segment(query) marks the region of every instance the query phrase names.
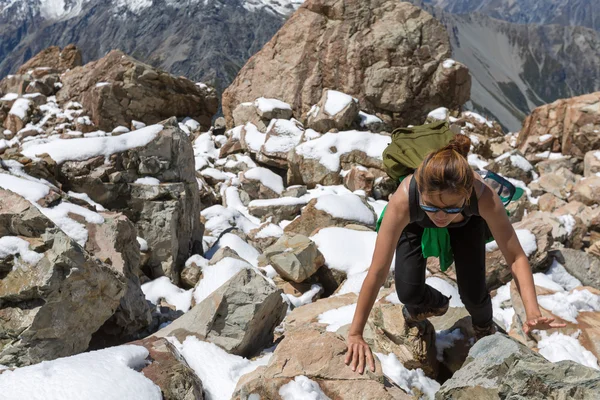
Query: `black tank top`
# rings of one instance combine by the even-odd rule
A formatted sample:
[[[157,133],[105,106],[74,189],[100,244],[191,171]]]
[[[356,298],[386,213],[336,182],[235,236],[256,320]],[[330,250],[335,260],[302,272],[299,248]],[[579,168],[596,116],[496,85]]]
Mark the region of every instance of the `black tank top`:
[[[420,196],[416,180],[413,175],[409,187],[409,199],[410,223],[416,223],[420,226],[426,228],[438,228],[438,226],[434,224],[420,206]],[[446,228],[459,227],[464,225],[467,223],[471,216],[479,216],[478,201],[475,189],[473,188],[470,199],[469,204],[463,209],[462,214],[464,216],[464,220],[459,222],[449,224]]]

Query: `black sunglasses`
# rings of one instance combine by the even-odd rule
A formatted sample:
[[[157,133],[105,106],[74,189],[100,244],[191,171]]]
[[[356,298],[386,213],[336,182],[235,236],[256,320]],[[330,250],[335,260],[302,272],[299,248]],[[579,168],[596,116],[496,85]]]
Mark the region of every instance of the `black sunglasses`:
[[[423,204],[420,197],[419,201],[419,205],[421,209],[427,212],[435,213],[439,211],[441,211],[447,214],[457,214],[461,213],[464,209],[466,205],[466,199],[465,201],[461,207],[440,208]]]

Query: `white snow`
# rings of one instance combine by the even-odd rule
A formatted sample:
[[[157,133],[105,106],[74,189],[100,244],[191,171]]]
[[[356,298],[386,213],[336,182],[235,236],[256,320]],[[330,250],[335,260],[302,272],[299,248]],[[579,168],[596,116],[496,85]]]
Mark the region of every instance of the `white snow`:
[[[478,114],[474,112],[470,111],[466,111],[462,114],[468,117],[470,117],[474,119],[478,122],[482,124],[486,124],[489,128],[493,127],[493,125],[490,121]]]
[[[508,283],[498,288],[496,294],[492,299],[492,303],[493,313],[494,318],[501,322],[502,322],[503,328],[508,332],[510,329],[515,311],[513,307],[511,306],[507,308],[502,308],[502,303],[511,299],[510,292],[510,288],[511,282]]]
[[[109,82],[99,82],[97,83],[96,83],[95,87],[101,87],[111,85],[111,83]]]
[[[4,173],[0,173],[0,187],[6,190],[9,190],[20,195],[29,201],[34,203],[46,196],[50,192],[50,187],[41,183],[35,182],[30,180]]]
[[[187,259],[184,266],[188,267],[192,264],[194,264],[199,267],[203,268],[209,265],[208,264],[209,260],[201,256],[196,254]]]
[[[469,154],[468,157],[468,163],[473,166],[480,170],[484,170],[489,163],[481,158],[479,155],[475,154]]]
[[[220,181],[224,182],[235,177],[235,174],[222,171],[218,169],[214,168],[204,168],[200,173],[202,176],[211,178],[215,180],[216,181]]]
[[[141,346],[129,345],[123,345],[84,353],[51,361],[44,361],[38,364],[20,368],[0,374],[0,386],[3,400],[57,400],[74,399],[97,400],[121,399],[134,400],[161,400],[162,396],[160,388],[142,374],[137,371],[146,365],[146,358],[149,354],[147,349]]]
[[[13,92],[9,93],[8,93],[1,98],[0,97],[0,101],[11,101],[15,100],[20,97],[19,96],[17,93],[11,93]]]
[[[161,182],[156,178],[152,177],[141,177],[143,178],[139,178],[133,183],[138,184],[145,185],[156,186],[160,185]]]
[[[19,255],[21,260],[29,265],[34,266],[42,259],[44,255],[29,249],[29,243],[23,239],[13,236],[5,236],[0,238],[0,259],[4,259],[10,256]]]
[[[442,63],[443,68],[449,68],[453,67],[456,63],[456,61],[452,59],[446,59],[445,61],[444,59],[443,65]]]
[[[26,119],[28,111],[32,104],[31,100],[24,98],[18,98],[13,104],[9,112],[9,114],[15,115],[22,120]]]
[[[263,151],[268,154],[275,153],[286,153],[300,143],[304,130],[299,127],[295,122],[283,119],[272,119],[267,131],[268,135],[264,143]]]
[[[514,155],[510,155],[510,161],[512,165],[522,170],[527,172],[532,170],[533,166],[523,157],[517,154],[512,154]]]
[[[554,136],[551,134],[544,134],[539,137],[539,142],[544,142],[548,140]]]
[[[317,382],[310,379],[303,375],[300,375],[286,384],[281,386],[278,392],[282,399],[283,400],[331,400],[321,389]]]
[[[261,199],[253,200],[249,202],[248,207],[260,207],[279,206],[290,205],[307,204],[309,198],[302,196],[304,197],[283,197],[272,199]]]
[[[566,156],[561,153],[555,153],[548,151],[547,151],[535,154],[535,157],[540,158],[548,159],[549,160],[555,160],[567,158],[567,156]]]
[[[140,246],[140,251],[142,252],[146,252],[150,249],[146,240],[140,237],[137,237],[136,239]]]
[[[202,267],[203,277],[196,286],[194,293],[194,298],[197,305],[209,296],[226,282],[240,271],[251,267],[246,261],[233,258],[227,257],[213,265],[209,265],[203,268]]]
[[[343,131],[338,133],[327,133],[319,137],[296,146],[295,151],[298,154],[309,159],[315,159],[331,171],[338,171],[340,168],[340,156],[355,150],[364,152],[369,157],[382,160],[382,152],[390,142],[390,137],[383,135],[360,131]]]
[[[138,130],[142,128],[146,127],[146,124],[140,121],[132,120],[132,127],[136,130]]]
[[[436,331],[436,338],[435,342],[437,354],[437,360],[443,363],[444,357],[444,350],[450,348],[454,347],[454,342],[458,340],[464,339],[464,336],[459,328],[457,328],[451,331],[449,330]]]
[[[545,331],[539,331],[542,338],[538,343],[539,353],[551,362],[556,362],[566,360],[571,360],[591,368],[599,369],[598,360],[589,350],[585,349],[577,339],[581,331],[577,331],[571,336],[559,332],[555,332],[550,335]]]
[[[559,284],[553,281],[552,278],[543,273],[533,273],[534,283],[536,286],[545,288],[557,292],[561,292],[565,289]]]
[[[436,277],[428,277],[425,283],[436,289],[446,296],[453,296],[450,300],[450,307],[465,307],[461,300],[457,288],[456,288],[446,280]]]
[[[163,125],[152,125],[141,129],[118,136],[74,139],[58,139],[46,143],[23,146],[23,155],[35,159],[37,155],[48,153],[53,160],[60,164],[65,161],[70,160],[82,161],[94,157],[102,155],[108,157],[112,154],[136,148],[145,146],[153,140],[163,129]]]
[[[248,170],[244,172],[244,178],[251,180],[256,180],[261,182],[261,184],[279,194],[283,192],[284,188],[283,179],[278,175],[266,168],[262,167],[256,167]]]
[[[130,132],[130,129],[124,126],[117,126],[117,127],[113,129],[112,133],[116,135],[122,134]]]
[[[133,13],[139,15],[144,10],[152,6],[153,0],[114,0],[116,6],[126,8]]]
[[[182,120],[182,124],[185,126],[192,132],[199,130],[201,127],[200,123],[192,118],[187,117]]]
[[[178,287],[172,283],[168,277],[164,276],[141,285],[141,288],[147,300],[156,305],[160,304],[160,299],[162,298],[166,300],[166,302],[176,307],[176,310],[186,312],[190,309],[193,289],[185,290]]]
[[[581,282],[570,274],[567,271],[556,259],[554,259],[549,269],[544,273],[548,276],[555,282],[562,286],[565,290],[570,291],[579,286],[583,286]]]
[[[283,229],[279,226],[275,224],[271,223],[268,223],[267,225],[261,228],[259,232],[255,234],[255,239],[274,237],[281,237],[284,233]]]
[[[347,325],[351,323],[355,312],[356,311],[357,303],[352,304],[329,310],[318,315],[318,322],[324,324],[328,325],[326,329],[327,331],[334,332],[338,330],[341,326]]]
[[[262,133],[255,125],[249,122],[243,127],[245,132],[244,136],[244,140],[247,146],[250,151],[256,153],[260,151],[261,147],[264,143],[266,138],[266,133]]]
[[[359,196],[352,194],[346,195],[325,195],[318,197],[315,208],[323,211],[336,218],[361,222],[367,224],[373,224],[375,221],[375,215],[372,210],[364,204]]]
[[[576,222],[574,218],[571,214],[566,214],[558,217],[559,221],[564,225],[566,232],[567,230],[567,235],[571,235],[576,224]]]
[[[362,111],[359,111],[360,125],[360,126],[364,128],[371,124],[380,123],[384,122],[380,119],[380,118],[374,115],[366,113]]]
[[[532,254],[537,250],[537,244],[535,235],[530,231],[526,229],[516,229],[515,232],[520,243],[525,253],[528,257]],[[486,251],[491,252],[497,250],[498,248],[497,242],[495,240],[486,244]]]
[[[327,90],[326,99],[324,107],[324,111],[331,116],[335,116],[349,105],[353,101],[355,101],[352,96],[346,94],[338,91],[332,90]]]
[[[292,305],[295,307],[299,307],[306,304],[312,303],[313,298],[323,287],[318,284],[312,284],[311,289],[304,293],[300,296],[296,296],[288,294],[284,294]]]
[[[267,365],[273,353],[268,353],[252,361],[242,357],[228,353],[216,345],[208,342],[201,341],[194,336],[189,336],[181,343],[173,337],[168,338],[174,345],[202,382],[203,388],[205,392],[207,400],[230,400],[240,377],[253,371],[260,366]]]
[[[445,120],[447,119],[449,115],[449,110],[444,107],[440,107],[430,112],[427,116],[428,118],[432,118],[438,120]]]
[[[276,109],[292,110],[291,106],[284,102],[277,99],[260,97],[260,98],[256,99],[254,103],[255,107],[263,113],[270,112]]]
[[[398,295],[396,291],[393,292],[384,298],[384,299],[393,304],[397,304],[399,305],[403,304],[399,299]]]
[[[379,358],[384,374],[390,378],[395,383],[408,393],[416,395],[416,392],[412,389],[416,389],[425,395],[428,400],[433,400],[437,391],[439,390],[440,384],[426,376],[422,369],[409,370],[403,366],[394,353],[390,353],[386,356],[384,353],[373,352]]]
[[[594,294],[585,288],[584,290],[574,290],[571,292],[560,292],[549,295],[538,296],[538,301],[539,305],[549,311],[553,314],[567,321],[577,323],[577,317],[579,312],[594,311],[600,311],[600,296]]]
[[[205,254],[205,258],[211,259],[218,250],[223,247],[228,247],[233,250],[242,258],[253,266],[257,266],[260,253],[259,251],[238,236],[230,233],[227,233],[222,236],[214,247],[210,251]]]
[[[217,236],[230,227],[235,226],[243,230],[247,235],[252,230],[258,227],[261,220],[255,221],[241,211],[233,208],[232,207],[226,208],[218,204],[202,210],[201,215],[206,219],[205,226],[206,230]]]
[[[85,226],[69,217],[69,213],[80,215],[89,223],[100,224],[104,223],[104,218],[99,214],[86,208],[70,203],[63,202],[52,208],[40,208],[40,211],[50,219],[66,234],[80,245],[83,247],[87,241],[88,237],[88,232]]]

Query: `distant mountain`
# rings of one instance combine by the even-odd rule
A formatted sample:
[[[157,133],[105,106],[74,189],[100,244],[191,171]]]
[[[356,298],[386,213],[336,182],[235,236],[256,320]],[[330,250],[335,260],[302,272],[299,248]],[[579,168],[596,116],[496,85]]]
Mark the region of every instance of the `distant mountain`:
[[[213,84],[220,90],[228,86],[246,60],[263,46],[283,24],[286,18],[301,4],[302,0],[59,0],[0,0],[0,78],[14,71],[29,58],[41,50],[52,45],[64,46],[72,42],[82,49],[85,62],[102,57],[111,49],[119,49],[143,61],[172,73]]]
[[[456,14],[462,14],[475,12],[487,15],[494,18],[521,24],[535,23],[540,24],[556,24],[566,26],[581,26],[600,31],[600,1],[596,0],[423,0],[428,4],[438,7],[448,12]]]

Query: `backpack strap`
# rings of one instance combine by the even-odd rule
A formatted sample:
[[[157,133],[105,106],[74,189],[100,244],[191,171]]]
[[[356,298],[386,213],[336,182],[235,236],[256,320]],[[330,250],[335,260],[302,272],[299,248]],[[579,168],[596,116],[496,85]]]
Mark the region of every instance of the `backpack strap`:
[[[417,184],[413,174],[409,186],[409,203],[410,223],[419,221],[423,220],[424,214],[423,210],[419,207],[419,194]]]
[[[463,214],[468,217],[473,216],[479,216],[478,201],[477,194],[475,190],[475,188],[473,188],[468,206],[463,210]]]

